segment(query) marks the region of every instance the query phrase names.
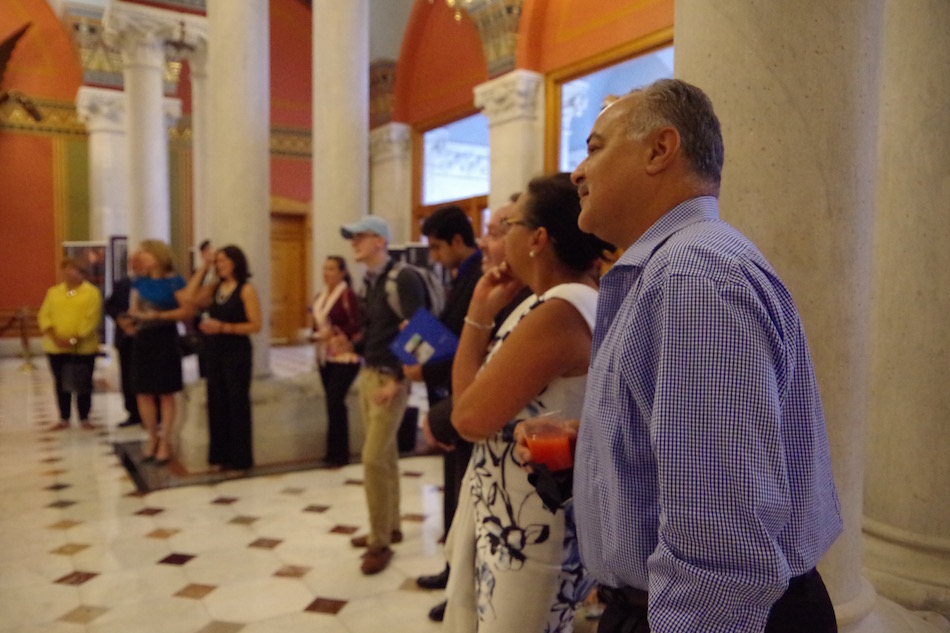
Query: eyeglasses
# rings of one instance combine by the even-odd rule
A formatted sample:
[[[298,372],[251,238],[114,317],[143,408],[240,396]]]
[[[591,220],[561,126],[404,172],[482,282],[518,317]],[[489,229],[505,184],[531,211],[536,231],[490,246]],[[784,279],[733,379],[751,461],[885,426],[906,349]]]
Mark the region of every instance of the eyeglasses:
[[[504,218],[500,221],[506,230],[513,226],[523,226],[531,228],[535,228],[535,225],[529,221],[517,219],[513,219],[509,217],[510,218]]]

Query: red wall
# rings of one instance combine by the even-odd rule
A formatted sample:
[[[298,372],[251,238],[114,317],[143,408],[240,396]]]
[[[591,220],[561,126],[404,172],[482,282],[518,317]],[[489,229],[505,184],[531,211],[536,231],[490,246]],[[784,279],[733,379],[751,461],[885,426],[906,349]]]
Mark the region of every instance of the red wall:
[[[5,271],[0,292],[0,310],[27,306],[38,308],[48,287],[56,282],[55,256],[66,225],[60,216],[66,205],[57,208],[58,200],[64,196],[68,174],[61,172],[66,163],[63,159],[58,166],[56,148],[62,141],[53,135],[2,129],[0,133],[0,269]],[[45,0],[3,0],[0,4],[0,37],[6,37],[28,21],[32,24],[15,48],[3,79],[2,89],[19,91],[33,98],[73,101],[81,81],[81,71],[77,53],[60,23]]]
[[[411,13],[408,26],[404,36],[396,72],[393,119],[397,121],[418,125],[434,119],[444,119],[447,113],[460,113],[470,111],[474,106],[473,88],[489,78],[478,32],[473,22],[467,16],[455,23],[453,11],[442,1],[430,4],[427,0],[417,0]]]

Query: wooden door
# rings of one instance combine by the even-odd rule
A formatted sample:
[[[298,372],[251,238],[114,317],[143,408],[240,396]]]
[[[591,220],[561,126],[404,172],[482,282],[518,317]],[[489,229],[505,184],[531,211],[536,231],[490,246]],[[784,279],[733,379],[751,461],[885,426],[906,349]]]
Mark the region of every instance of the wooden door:
[[[306,217],[301,215],[271,214],[271,339],[273,344],[290,344],[299,341],[299,329],[308,327],[306,285],[307,276],[306,259]]]

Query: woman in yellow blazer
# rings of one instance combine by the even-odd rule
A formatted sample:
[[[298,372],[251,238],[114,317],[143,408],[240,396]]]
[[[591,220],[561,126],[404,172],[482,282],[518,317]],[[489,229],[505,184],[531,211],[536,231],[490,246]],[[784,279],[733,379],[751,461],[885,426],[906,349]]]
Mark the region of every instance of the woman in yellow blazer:
[[[57,400],[60,413],[60,422],[52,428],[56,430],[67,429],[70,425],[72,392],[77,393],[77,407],[82,429],[93,429],[88,419],[91,406],[92,380],[95,358],[98,352],[99,342],[97,329],[101,318],[102,300],[98,289],[86,280],[85,266],[79,259],[67,258],[62,261],[63,282],[51,287],[47,292],[38,314],[38,324],[43,334],[43,348],[47,355],[54,380]]]

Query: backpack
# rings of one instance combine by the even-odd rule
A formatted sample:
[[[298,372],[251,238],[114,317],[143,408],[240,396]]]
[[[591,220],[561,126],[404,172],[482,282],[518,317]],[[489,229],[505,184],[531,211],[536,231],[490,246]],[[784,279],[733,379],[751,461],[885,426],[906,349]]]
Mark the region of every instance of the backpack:
[[[385,290],[388,305],[396,315],[405,320],[413,315],[403,315],[401,310],[397,285],[397,278],[401,271],[408,268],[422,280],[426,295],[426,306],[431,313],[438,318],[444,309],[446,300],[446,294],[442,279],[431,268],[418,266],[402,261],[397,261],[388,271],[385,283]]]

